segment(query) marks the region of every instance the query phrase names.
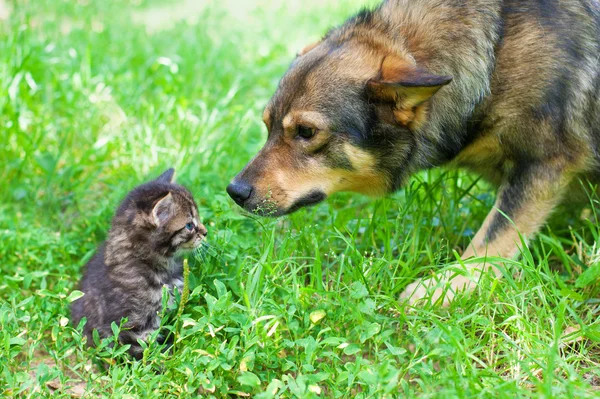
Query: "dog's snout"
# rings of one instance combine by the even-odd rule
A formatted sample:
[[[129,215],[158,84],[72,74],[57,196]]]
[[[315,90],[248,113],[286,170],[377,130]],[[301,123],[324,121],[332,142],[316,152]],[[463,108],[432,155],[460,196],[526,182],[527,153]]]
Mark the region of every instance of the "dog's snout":
[[[238,205],[243,206],[245,201],[249,199],[253,191],[253,187],[248,184],[244,182],[235,181],[227,186],[227,192],[230,196]]]

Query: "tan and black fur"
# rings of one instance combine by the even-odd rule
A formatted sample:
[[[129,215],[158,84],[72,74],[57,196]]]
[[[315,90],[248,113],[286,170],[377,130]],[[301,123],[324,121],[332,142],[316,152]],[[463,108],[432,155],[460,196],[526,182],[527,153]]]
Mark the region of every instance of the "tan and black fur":
[[[377,196],[398,190],[413,172],[439,166],[463,167],[480,174],[499,187],[496,202],[463,258],[490,255],[514,258],[518,253],[519,233],[531,238],[582,177],[594,180],[600,171],[600,4],[599,0],[388,0],[372,11],[363,11],[329,33],[321,41],[306,47],[291,65],[263,114],[270,135],[265,146],[228,187],[229,194],[244,208],[279,215],[320,201],[336,191],[354,191]],[[446,302],[459,290],[472,288],[483,265],[471,266],[470,276],[438,276],[451,287]],[[403,295],[413,302],[426,296],[433,279],[410,284]],[[435,301],[443,294],[441,289],[429,293]]]

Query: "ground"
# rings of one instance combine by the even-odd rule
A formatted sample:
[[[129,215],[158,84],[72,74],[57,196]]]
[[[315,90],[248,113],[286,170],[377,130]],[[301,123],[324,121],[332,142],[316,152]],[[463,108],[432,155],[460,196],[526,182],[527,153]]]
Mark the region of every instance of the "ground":
[[[372,398],[391,397],[469,398],[564,397],[591,398],[600,396],[599,252],[594,243],[600,234],[593,207],[560,209],[539,237],[526,247],[520,261],[502,261],[503,280],[485,276],[477,292],[459,297],[448,309],[427,304],[411,309],[397,299],[405,285],[455,260],[493,203],[493,190],[474,176],[462,172],[438,170],[416,175],[404,191],[377,201],[350,194],[338,195],[318,207],[276,220],[257,218],[240,211],[224,193],[227,183],[261,146],[267,134],[261,122],[261,111],[295,53],[365,4],[364,0],[322,1],[237,0],[168,2],[155,0],[1,0],[0,7],[0,241],[0,394],[10,397],[63,397],[168,398],[207,397],[304,398],[317,397]],[[80,330],[69,323],[69,305],[75,297],[80,270],[105,236],[114,208],[129,189],[174,165],[179,180],[196,195],[213,249],[201,259],[191,258],[190,295],[180,318],[166,316],[164,324],[178,335],[170,353],[151,341],[142,361],[131,361],[118,345],[86,349]]]

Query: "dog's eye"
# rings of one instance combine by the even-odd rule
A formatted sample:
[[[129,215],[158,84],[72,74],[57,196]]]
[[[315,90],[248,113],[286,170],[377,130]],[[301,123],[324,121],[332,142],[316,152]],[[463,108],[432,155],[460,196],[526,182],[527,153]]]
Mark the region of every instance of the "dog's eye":
[[[302,138],[305,139],[310,139],[315,136],[316,132],[316,129],[307,127],[305,126],[298,126],[297,131],[297,136]]]
[[[192,231],[194,228],[194,224],[190,222],[191,223],[187,223],[185,227],[187,230]]]

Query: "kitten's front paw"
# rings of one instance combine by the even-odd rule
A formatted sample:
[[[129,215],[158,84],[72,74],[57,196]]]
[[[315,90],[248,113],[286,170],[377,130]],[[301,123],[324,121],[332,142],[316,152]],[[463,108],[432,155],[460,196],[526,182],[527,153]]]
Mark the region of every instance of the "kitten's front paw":
[[[158,336],[156,340],[158,344],[159,344],[166,347],[162,350],[168,350],[174,343],[174,334],[170,332],[167,331],[165,335],[161,333]]]
[[[432,277],[420,279],[408,285],[400,296],[400,299],[406,300],[408,304],[412,306],[421,301],[425,301],[436,304],[441,300],[441,304],[445,307],[449,305],[457,293],[464,291],[470,291],[477,285],[470,276],[457,275],[452,278],[451,273],[447,272]]]

